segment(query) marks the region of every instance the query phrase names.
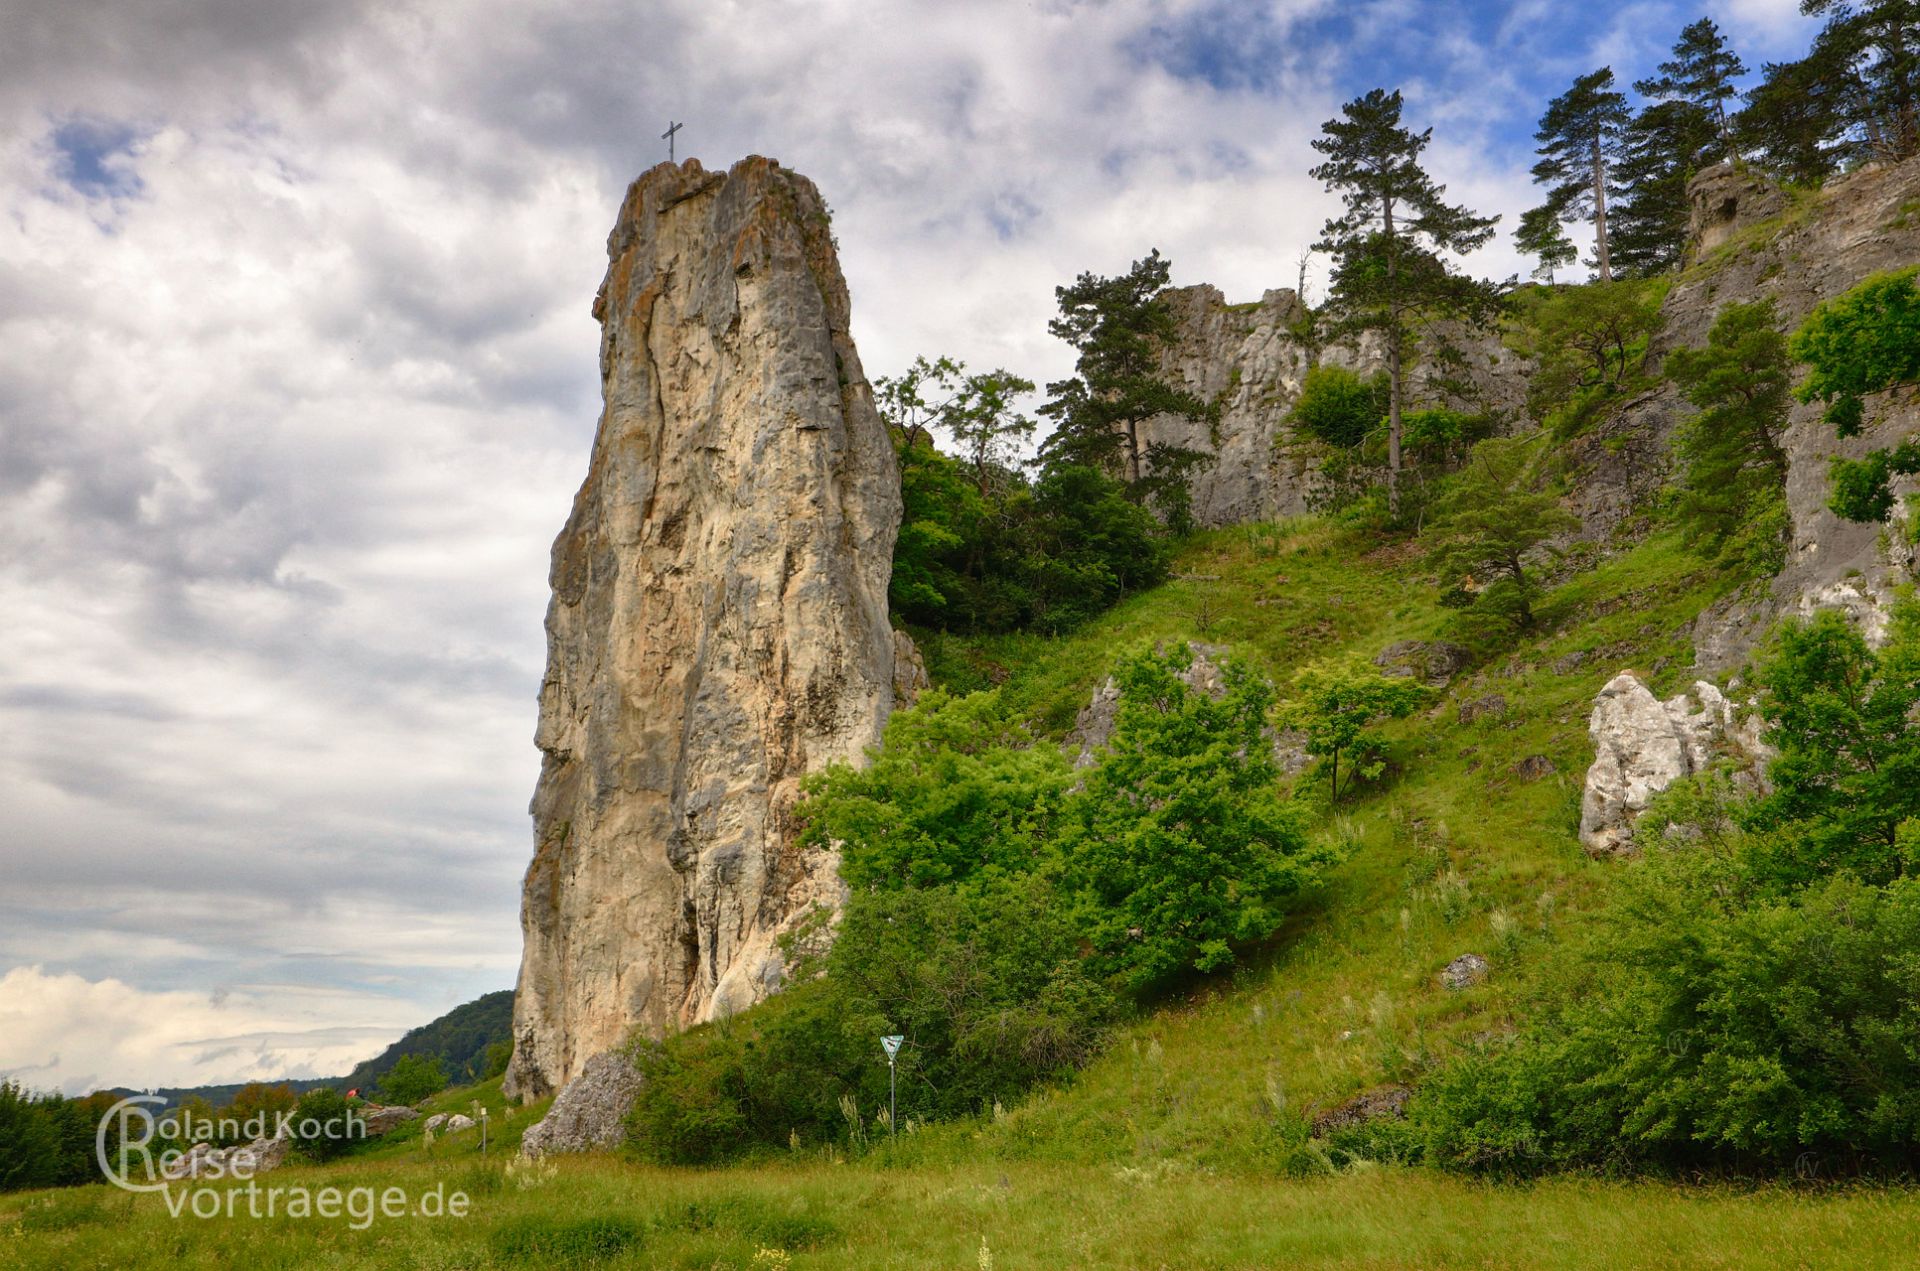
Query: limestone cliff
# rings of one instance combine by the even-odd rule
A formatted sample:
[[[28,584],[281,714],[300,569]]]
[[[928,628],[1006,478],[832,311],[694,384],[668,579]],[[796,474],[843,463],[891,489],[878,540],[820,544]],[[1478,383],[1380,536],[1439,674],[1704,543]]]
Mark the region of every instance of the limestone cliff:
[[[1841,294],[1874,273],[1920,261],[1920,159],[1897,166],[1867,168],[1835,180],[1823,190],[1790,196],[1753,176],[1724,166],[1704,171],[1691,186],[1693,210],[1691,262],[1667,295],[1650,353],[1655,362],[1676,347],[1700,347],[1723,306],[1772,297],[1787,331],[1796,327],[1818,303]],[[1896,402],[1870,399],[1870,413],[1884,416],[1880,427],[1857,439],[1838,439],[1817,405],[1794,405],[1784,443],[1790,463],[1787,491],[1793,533],[1786,567],[1765,597],[1743,597],[1704,614],[1695,631],[1698,666],[1715,675],[1737,668],[1781,615],[1829,606],[1847,609],[1874,638],[1884,633],[1887,603],[1895,586],[1913,576],[1916,556],[1905,526],[1860,525],[1844,521],[1828,509],[1830,457],[1855,457],[1920,428],[1920,404],[1909,394]],[[1590,456],[1575,490],[1575,503],[1593,536],[1601,537],[1651,498],[1671,471],[1671,436],[1693,410],[1669,383],[1640,397],[1573,445]]]
[[[604,404],[587,476],[552,553],[547,663],[536,736],[544,763],[532,806],[537,846],[522,896],[523,949],[508,1092],[528,1098],[559,1088],[638,1025],[655,1034],[745,1007],[777,986],[783,973],[776,936],[812,902],[839,897],[835,859],[794,846],[790,813],[804,773],[876,743],[892,704],[897,654],[885,597],[901,503],[894,455],[849,336],[849,302],[819,192],[804,178],[757,156],[713,174],[694,161],[656,166],[631,185],[608,243],[610,266],[597,298]]]
[[[1168,290],[1163,296],[1175,318],[1177,334],[1162,361],[1171,378],[1221,410],[1216,426],[1169,416],[1158,417],[1143,427],[1143,440],[1211,453],[1214,461],[1196,471],[1192,483],[1193,515],[1202,527],[1268,520],[1307,513],[1319,452],[1295,435],[1287,421],[1314,355],[1295,330],[1305,311],[1293,289],[1267,290],[1257,303],[1229,304],[1218,287],[1204,284]],[[1498,334],[1443,330],[1426,335],[1409,373],[1410,401],[1416,405],[1448,404],[1491,413],[1506,422],[1518,421],[1524,409],[1526,362],[1501,346]],[[1375,341],[1337,342],[1319,353],[1319,360],[1369,373],[1385,369],[1385,356]]]

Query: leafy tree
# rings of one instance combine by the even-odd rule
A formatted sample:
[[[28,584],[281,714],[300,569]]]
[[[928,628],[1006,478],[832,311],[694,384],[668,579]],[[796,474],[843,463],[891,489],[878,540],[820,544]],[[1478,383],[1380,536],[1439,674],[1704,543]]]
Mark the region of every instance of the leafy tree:
[[[1351,449],[1359,446],[1384,423],[1389,407],[1389,381],[1385,375],[1364,376],[1346,367],[1320,364],[1307,370],[1299,397],[1289,416],[1293,423],[1315,437],[1331,445]]]
[[[1186,970],[1216,971],[1234,963],[1234,946],[1265,938],[1277,929],[1289,905],[1334,858],[1331,849],[1310,840],[1298,809],[1281,799],[1266,719],[1272,693],[1263,681],[1228,662],[1219,696],[1192,689],[1182,678],[1193,657],[1183,644],[1165,653],[1141,652],[1121,662],[1114,676],[1120,695],[1115,732],[1067,809],[1062,848],[1064,875],[1100,967],[1140,990]]]
[[[1369,728],[1381,718],[1405,718],[1429,700],[1428,689],[1411,679],[1383,676],[1376,669],[1354,661],[1307,666],[1294,677],[1294,697],[1279,713],[1283,723],[1306,734],[1306,751],[1321,760],[1320,768],[1327,775],[1330,800],[1336,802],[1359,779],[1374,780],[1385,770],[1386,742]],[[1342,781],[1342,761],[1347,775]]]
[[[1662,283],[1621,280],[1558,289],[1534,303],[1527,314],[1523,337],[1539,366],[1529,385],[1529,404],[1534,413],[1563,432],[1573,431],[1608,402],[1638,387],[1649,338],[1657,326],[1665,289]]]
[[[1110,607],[1122,597],[1165,581],[1172,552],[1152,514],[1129,499],[1125,487],[1094,468],[1062,464],[1044,473],[1033,489],[1030,513],[1017,524],[1025,556],[1021,569],[1027,605],[1024,625],[1046,632],[1063,632]]]
[[[1402,125],[1402,95],[1377,89],[1342,106],[1342,117],[1327,121],[1313,147],[1327,158],[1310,173],[1343,198],[1345,214],[1328,222],[1316,249],[1332,253],[1332,333],[1377,332],[1385,345],[1388,367],[1388,492],[1390,512],[1399,515],[1406,395],[1405,374],[1415,322],[1449,319],[1484,325],[1497,310],[1497,293],[1488,285],[1452,272],[1440,253],[1464,254],[1486,243],[1498,218],[1484,218],[1444,201],[1445,186],[1437,185],[1420,165],[1420,156],[1430,142],[1432,129],[1416,133]]]
[[[1539,263],[1532,275],[1552,286],[1556,270],[1577,261],[1578,252],[1563,230],[1559,208],[1550,203],[1523,212],[1514,236],[1516,246],[1524,253],[1537,258]]]
[[[1754,805],[1749,825],[1777,833],[1792,843],[1801,864],[1781,869],[1800,878],[1845,867],[1871,883],[1920,872],[1920,860],[1903,856],[1901,826],[1920,815],[1920,605],[1910,600],[1898,605],[1887,647],[1876,653],[1843,615],[1828,611],[1782,629],[1777,649],[1759,672],[1763,711],[1771,723],[1764,739],[1780,753],[1767,768],[1773,791]]]
[[[922,355],[916,357],[907,370],[897,377],[878,377],[873,384],[874,403],[882,417],[903,435],[907,449],[933,441],[933,427],[941,420],[958,395],[964,372],[963,364],[945,355],[931,360]]]
[[[1444,586],[1443,601],[1466,611],[1477,626],[1505,634],[1533,629],[1536,621],[1534,606],[1542,590],[1538,573],[1528,562],[1555,538],[1578,528],[1579,519],[1564,509],[1553,495],[1538,490],[1528,451],[1534,439],[1482,441],[1441,506],[1439,518],[1431,530],[1430,559]]]
[[[1790,381],[1786,339],[1772,298],[1760,302],[1728,305],[1717,317],[1704,350],[1679,349],[1669,356],[1665,368],[1699,412],[1682,427],[1674,446],[1681,465],[1679,515],[1702,543],[1754,576],[1771,576],[1783,563],[1789,525],[1784,490],[1789,465],[1781,440],[1787,425]]]
[[[1848,292],[1817,307],[1791,339],[1789,353],[1813,369],[1796,394],[1802,402],[1818,400],[1828,405],[1825,417],[1842,437],[1858,436],[1867,425],[1864,398],[1874,393],[1920,382],[1920,270],[1920,266],[1869,278]],[[1832,509],[1845,518],[1865,522],[1885,519],[1892,507],[1891,478],[1920,472],[1920,434],[1858,460],[1834,460]]]
[[[317,1162],[324,1162],[338,1158],[361,1140],[349,1113],[350,1106],[344,1095],[331,1087],[318,1087],[302,1096],[294,1112],[293,1126],[295,1142],[302,1154]]]
[[[1591,220],[1595,226],[1595,262],[1601,282],[1612,278],[1606,202],[1611,189],[1609,166],[1621,156],[1624,132],[1631,118],[1625,96],[1613,88],[1614,75],[1608,67],[1578,78],[1568,91],[1550,103],[1536,133],[1541,159],[1532,170],[1535,182],[1549,188],[1549,204]]]
[[[42,1103],[15,1080],[0,1080],[0,1192],[53,1185],[58,1168],[58,1142],[55,1128]]]
[[[1058,747],[1036,740],[1008,711],[996,691],[956,697],[936,688],[925,691],[914,707],[891,715],[882,746],[870,752],[864,767],[837,763],[807,778],[803,840],[814,844],[841,843],[841,874],[850,887],[922,887],[967,881],[984,872],[1014,873],[1032,870],[1050,839],[1073,771]]]
[[[380,1080],[380,1090],[384,1098],[396,1104],[412,1105],[423,1101],[446,1087],[447,1077],[439,1057],[411,1054],[402,1056]]]
[[[1686,26],[1672,50],[1673,58],[1658,65],[1659,75],[1634,83],[1635,91],[1648,98],[1678,103],[1710,119],[1717,144],[1704,153],[1706,158],[1724,160],[1737,158],[1727,104],[1736,97],[1735,81],[1748,69],[1728,45],[1714,20],[1704,17]]]
[[[882,415],[900,434],[908,451],[931,443],[935,429],[948,433],[959,450],[982,497],[1005,487],[1013,477],[1020,443],[1034,432],[1037,423],[1017,410],[1016,400],[1034,390],[1034,383],[1002,369],[968,375],[961,361],[945,356],[932,360],[920,355],[902,376],[875,381],[875,402]]]
[[[490,1044],[484,1053],[484,1061],[481,1076],[483,1080],[490,1080],[505,1073],[510,1063],[513,1051],[513,1042],[508,1038]]]
[[[1072,285],[1055,288],[1061,315],[1050,321],[1048,330],[1078,351],[1075,377],[1047,384],[1049,399],[1039,412],[1055,421],[1055,429],[1040,451],[1050,469],[1072,466],[1118,467],[1134,501],[1155,504],[1177,527],[1182,519],[1191,471],[1211,457],[1205,452],[1145,440],[1142,426],[1160,414],[1213,423],[1216,411],[1191,393],[1167,383],[1161,365],[1162,353],[1177,332],[1173,316],[1160,294],[1170,282],[1170,263],[1154,249],[1123,275],[1108,278],[1084,272]]]
[[[236,1092],[227,1108],[223,1109],[219,1116],[237,1121],[243,1126],[257,1118],[260,1124],[271,1127],[279,1114],[292,1112],[297,1105],[298,1097],[290,1085],[253,1082],[243,1086]]]
[[[1687,247],[1691,210],[1688,187],[1694,175],[1711,160],[1719,143],[1712,114],[1688,101],[1675,100],[1659,102],[1638,113],[1624,131],[1616,176],[1624,195],[1613,211],[1610,234],[1613,264],[1624,273],[1646,277],[1679,266]]]

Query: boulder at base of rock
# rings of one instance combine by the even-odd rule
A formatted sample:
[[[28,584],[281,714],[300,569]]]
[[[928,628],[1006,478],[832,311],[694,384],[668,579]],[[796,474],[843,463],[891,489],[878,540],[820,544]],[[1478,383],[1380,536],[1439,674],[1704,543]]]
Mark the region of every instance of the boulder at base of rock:
[[[1402,641],[1391,645],[1374,658],[1374,662],[1388,677],[1417,678],[1430,687],[1443,688],[1471,662],[1471,652],[1463,647],[1446,642]]]
[[[1482,956],[1471,952],[1460,956],[1448,963],[1441,973],[1441,979],[1447,989],[1458,991],[1483,983],[1489,974],[1489,962]]]
[[[414,1108],[398,1105],[369,1105],[359,1112],[365,1124],[365,1129],[367,1137],[376,1137],[387,1133],[402,1123],[416,1119],[420,1114]]]
[[[524,1133],[521,1151],[528,1156],[610,1149],[619,1145],[625,1135],[625,1122],[641,1084],[640,1074],[622,1053],[608,1050],[590,1059],[579,1077],[570,1082],[556,1097],[546,1116]]]
[[[426,1119],[424,1128],[426,1132],[437,1132],[449,1119],[449,1113],[437,1113]]]
[[[1758,728],[1737,726],[1733,704],[1712,683],[1697,681],[1691,692],[1662,702],[1631,672],[1621,672],[1598,694],[1589,725],[1596,754],[1584,788],[1580,838],[1589,855],[1600,857],[1632,852],[1634,823],[1655,796],[1676,781],[1707,769],[1722,752],[1732,753],[1758,764],[1770,756],[1758,739]]]
[[[476,1123],[473,1119],[463,1114],[451,1114],[443,1125],[443,1134],[455,1134],[473,1128]]]

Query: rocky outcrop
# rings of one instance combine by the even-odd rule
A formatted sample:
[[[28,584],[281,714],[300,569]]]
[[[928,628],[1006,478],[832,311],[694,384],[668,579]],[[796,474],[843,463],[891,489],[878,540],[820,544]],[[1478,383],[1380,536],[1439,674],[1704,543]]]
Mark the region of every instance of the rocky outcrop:
[[[1257,303],[1229,304],[1219,288],[1203,284],[1169,290],[1162,294],[1175,319],[1176,336],[1163,357],[1163,370],[1202,400],[1219,404],[1219,418],[1214,425],[1168,416],[1157,417],[1142,428],[1143,441],[1202,451],[1214,459],[1194,473],[1191,487],[1193,516],[1203,527],[1269,520],[1307,513],[1320,453],[1295,435],[1287,421],[1315,355],[1296,331],[1305,310],[1293,289],[1267,290]],[[1440,329],[1428,335],[1409,375],[1411,402],[1461,406],[1509,420],[1518,419],[1524,407],[1526,362],[1502,347],[1496,334]],[[1375,341],[1339,342],[1319,353],[1320,361],[1368,372],[1384,369],[1386,359]]]
[[[636,1028],[656,1034],[737,1010],[775,990],[784,975],[777,937],[815,903],[837,904],[841,891],[832,854],[795,846],[791,811],[805,773],[877,743],[895,693],[897,650],[887,618],[887,585],[901,505],[894,456],[849,333],[849,303],[821,196],[807,179],[757,156],[718,174],[693,161],[656,166],[631,185],[608,243],[610,267],[596,299],[604,404],[587,476],[552,553],[547,665],[536,738],[544,763],[532,806],[536,847],[522,897],[523,949],[508,1092],[529,1099],[559,1089]]]
[[[1122,695],[1116,682],[1110,675],[1095,689],[1086,707],[1079,711],[1067,741],[1079,747],[1073,766],[1085,769],[1099,763],[1099,751],[1109,743],[1116,728]],[[1197,642],[1186,643],[1193,659],[1179,677],[1188,687],[1217,699],[1226,691],[1224,663],[1230,653],[1226,646]],[[1297,730],[1268,727],[1266,733],[1272,744],[1272,757],[1282,775],[1292,776],[1311,765],[1312,760],[1305,750],[1306,736]]]
[[[1467,953],[1452,959],[1442,970],[1439,978],[1446,989],[1453,991],[1462,991],[1486,982],[1491,969],[1486,958],[1478,953]]]
[[[559,1094],[543,1119],[527,1129],[522,1139],[521,1152],[529,1157],[615,1148],[625,1139],[625,1123],[641,1085],[641,1076],[622,1052],[612,1050],[589,1059],[581,1074]]]
[[[1683,778],[1706,770],[1724,753],[1757,765],[1771,756],[1760,739],[1756,721],[1739,722],[1734,704],[1710,682],[1696,682],[1691,691],[1661,702],[1634,673],[1621,672],[1599,692],[1590,720],[1590,735],[1596,752],[1583,792],[1580,838],[1590,856],[1612,856],[1632,852],[1634,823],[1656,795]]]
[[[1920,261],[1920,219],[1909,212],[1920,196],[1920,158],[1895,166],[1866,168],[1837,179],[1819,192],[1788,195],[1748,172],[1719,167],[1702,172],[1692,185],[1694,244],[1662,307],[1662,327],[1649,345],[1655,364],[1675,347],[1703,347],[1715,317],[1727,304],[1773,298],[1786,330],[1796,326],[1821,302],[1840,295],[1871,274]],[[1831,457],[1855,458],[1920,429],[1920,399],[1889,400],[1884,393],[1868,400],[1869,416],[1882,421],[1859,438],[1839,439],[1818,404],[1794,404],[1783,441],[1789,460],[1787,493],[1793,531],[1786,566],[1765,597],[1737,597],[1704,613],[1693,631],[1697,667],[1715,677],[1739,669],[1767,630],[1782,616],[1830,606],[1848,609],[1869,633],[1883,631],[1893,589],[1914,577],[1915,551],[1904,525],[1850,524],[1829,511]],[[1668,383],[1640,396],[1563,450],[1570,459],[1587,456],[1571,500],[1590,537],[1606,537],[1649,500],[1670,474],[1672,433],[1693,411]],[[1920,481],[1909,479],[1895,486],[1897,494],[1920,490]]]

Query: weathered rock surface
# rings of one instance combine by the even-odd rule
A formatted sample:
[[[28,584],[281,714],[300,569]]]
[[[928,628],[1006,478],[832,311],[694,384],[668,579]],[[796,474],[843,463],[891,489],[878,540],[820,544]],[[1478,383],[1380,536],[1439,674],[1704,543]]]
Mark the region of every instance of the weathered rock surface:
[[[1459,991],[1484,983],[1490,971],[1488,960],[1483,956],[1472,952],[1458,956],[1445,966],[1440,975],[1443,984],[1448,990]]]
[[[1417,678],[1430,687],[1443,688],[1471,663],[1471,652],[1462,646],[1442,641],[1400,641],[1389,646],[1374,658],[1374,662],[1388,677]],[[1501,698],[1500,709],[1504,711],[1505,703]],[[1463,713],[1462,722],[1469,722]]]
[[[1331,1109],[1314,1117],[1311,1128],[1316,1137],[1340,1130],[1354,1128],[1371,1121],[1383,1119],[1405,1119],[1413,1092],[1410,1087],[1398,1084],[1388,1084],[1362,1092]]]
[[[625,1122],[641,1084],[641,1077],[621,1052],[611,1051],[590,1058],[581,1074],[564,1088],[543,1119],[527,1129],[522,1139],[521,1153],[534,1157],[551,1154],[607,1149],[618,1146],[625,1134]]]
[[[1753,175],[1722,167],[1702,172],[1691,188],[1696,242],[1689,255],[1694,266],[1677,278],[1663,305],[1661,326],[1648,351],[1656,364],[1676,347],[1703,347],[1718,312],[1728,304],[1774,298],[1785,329],[1791,330],[1818,304],[1845,292],[1870,274],[1920,261],[1920,218],[1906,214],[1920,194],[1920,158],[1896,166],[1866,168],[1833,181],[1819,193],[1791,198]],[[1902,527],[1845,522],[1829,510],[1829,460],[1836,455],[1855,458],[1920,429],[1920,398],[1869,397],[1869,416],[1882,422],[1856,439],[1838,439],[1818,403],[1793,405],[1783,443],[1789,459],[1787,494],[1793,533],[1786,567],[1764,599],[1734,599],[1703,614],[1694,629],[1696,664],[1705,674],[1717,676],[1736,670],[1779,617],[1823,607],[1845,607],[1869,633],[1883,632],[1890,599],[1896,586],[1915,577],[1915,552]],[[1636,399],[1602,425],[1564,447],[1568,458],[1586,457],[1571,500],[1590,537],[1605,537],[1650,499],[1670,473],[1672,433],[1693,411],[1669,383]],[[1897,494],[1920,489],[1920,480],[1896,484]]]
[[[604,404],[587,476],[553,550],[546,669],[536,738],[544,763],[532,806],[536,847],[522,894],[523,960],[517,991],[509,1094],[530,1099],[560,1088],[637,1027],[656,1034],[741,1009],[775,990],[784,976],[776,938],[814,902],[837,903],[841,893],[833,855],[794,846],[791,810],[805,773],[877,743],[893,701],[897,654],[885,594],[901,507],[894,455],[849,333],[849,303],[821,197],[807,179],[757,156],[711,174],[694,161],[656,166],[631,185],[608,243],[610,267],[597,297]]]
[[[1219,288],[1203,284],[1164,292],[1178,331],[1162,362],[1170,376],[1205,401],[1220,403],[1217,426],[1162,415],[1143,427],[1144,440],[1212,453],[1216,461],[1193,474],[1193,517],[1203,527],[1271,520],[1307,512],[1319,455],[1313,446],[1296,437],[1287,421],[1313,359],[1294,331],[1305,310],[1293,289],[1268,289],[1257,303],[1228,304]],[[1527,362],[1502,347],[1497,335],[1442,329],[1431,335],[1409,373],[1410,400],[1418,405],[1455,405],[1516,421],[1523,411]],[[1376,341],[1338,342],[1321,352],[1320,360],[1370,373],[1386,366]],[[1444,343],[1460,355],[1444,366],[1435,354]]]
[[[1756,764],[1769,758],[1754,721],[1739,722],[1734,704],[1712,684],[1701,680],[1690,691],[1661,702],[1634,673],[1621,672],[1597,696],[1588,727],[1596,752],[1583,792],[1580,838],[1589,855],[1606,856],[1632,852],[1634,823],[1655,796],[1678,780],[1707,769],[1721,754],[1730,754]]]
[[[284,1163],[292,1145],[292,1139],[282,1136],[262,1136],[242,1145],[220,1148],[209,1142],[196,1142],[177,1160],[162,1170],[163,1177],[172,1180],[212,1178],[230,1178],[245,1179],[277,1169]]]
[[[401,1105],[368,1105],[360,1111],[368,1137],[383,1135],[404,1122],[417,1119],[420,1115],[416,1109]]]

